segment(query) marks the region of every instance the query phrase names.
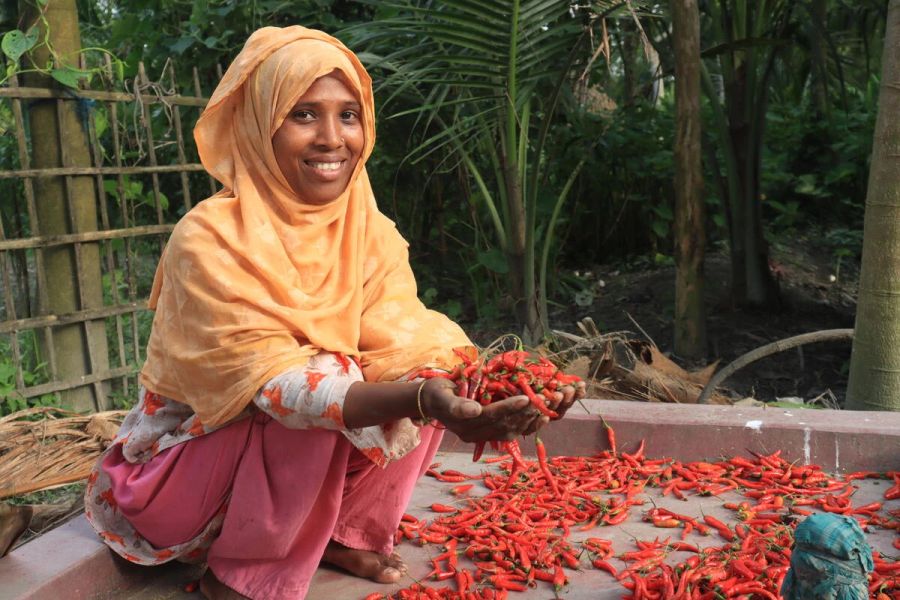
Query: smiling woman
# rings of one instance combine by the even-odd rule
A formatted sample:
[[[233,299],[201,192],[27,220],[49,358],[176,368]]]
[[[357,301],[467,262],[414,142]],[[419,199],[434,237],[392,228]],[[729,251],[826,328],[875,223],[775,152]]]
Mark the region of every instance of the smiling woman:
[[[200,588],[207,598],[303,598],[315,569],[324,561],[378,582],[397,582],[407,569],[393,551],[393,537],[416,482],[435,454],[443,432],[429,424],[436,421],[468,441],[504,440],[535,431],[547,422],[522,395],[486,406],[455,395],[455,386],[443,378],[409,381],[421,368],[450,370],[473,346],[459,326],[419,302],[405,241],[378,208],[364,167],[376,139],[371,80],[356,56],[333,37],[300,27],[264,28],[253,34],[227,71],[193,131],[202,163],[224,188],[195,207],[176,226],[161,258],[149,302],[155,313],[137,404],[90,476],[85,498],[86,516],[107,544],[130,562],[152,565],[175,559],[208,563]],[[578,394],[570,387],[552,400],[561,416]]]

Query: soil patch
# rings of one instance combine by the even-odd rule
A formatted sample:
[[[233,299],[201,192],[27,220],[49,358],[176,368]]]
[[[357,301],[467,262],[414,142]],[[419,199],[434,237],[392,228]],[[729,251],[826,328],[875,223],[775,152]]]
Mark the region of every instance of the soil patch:
[[[576,322],[590,316],[602,332],[626,332],[635,339],[651,339],[667,356],[690,371],[720,359],[720,368],[747,352],[771,342],[800,334],[829,329],[852,328],[854,324],[858,266],[843,264],[838,272],[829,252],[823,251],[814,238],[799,237],[771,247],[771,266],[779,282],[783,302],[781,307],[767,310],[739,307],[732,302],[729,291],[730,271],[729,256],[723,252],[709,253],[705,265],[705,298],[709,352],[706,361],[686,361],[672,353],[675,273],[674,266],[649,264],[650,260],[638,261],[629,268],[604,265],[577,271],[587,289],[564,305],[552,307],[550,317],[552,328],[577,333]],[[734,399],[750,397],[767,402],[785,398],[801,398],[808,402],[818,398],[818,404],[832,407],[843,402],[845,396],[851,347],[849,342],[811,344],[762,359],[738,371],[725,381],[724,386]],[[478,344],[488,344],[501,330],[487,331],[482,328],[474,337]]]

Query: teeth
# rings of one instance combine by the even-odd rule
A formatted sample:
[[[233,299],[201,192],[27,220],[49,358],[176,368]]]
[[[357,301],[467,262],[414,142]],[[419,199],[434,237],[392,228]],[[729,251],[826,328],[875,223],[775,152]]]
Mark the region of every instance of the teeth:
[[[343,162],[309,162],[308,164],[314,168],[327,171],[338,170],[341,166]]]

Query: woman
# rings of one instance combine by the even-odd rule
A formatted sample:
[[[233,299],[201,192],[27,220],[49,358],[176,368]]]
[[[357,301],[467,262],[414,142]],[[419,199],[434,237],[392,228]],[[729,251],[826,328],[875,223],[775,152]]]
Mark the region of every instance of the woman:
[[[391,221],[378,212],[364,166],[374,146],[374,106],[370,79],[356,56],[333,37],[300,27],[264,28],[253,34],[227,71],[194,130],[203,166],[224,185],[222,192],[196,206],[176,226],[161,259],[149,303],[156,310],[137,404],[90,476],[86,497],[87,517],[110,546],[129,561],[153,565],[174,559],[209,563],[200,588],[210,598],[303,598],[320,560],[382,583],[397,582],[406,568],[392,549],[393,536],[416,481],[432,460],[442,434],[427,422],[438,421],[466,441],[508,439],[535,431],[547,422],[521,395],[487,407],[455,396],[447,380],[406,381],[422,367],[450,369],[460,360],[456,352],[472,352],[471,342],[455,323],[419,303],[405,243]],[[581,393],[569,388],[554,400],[562,414]]]

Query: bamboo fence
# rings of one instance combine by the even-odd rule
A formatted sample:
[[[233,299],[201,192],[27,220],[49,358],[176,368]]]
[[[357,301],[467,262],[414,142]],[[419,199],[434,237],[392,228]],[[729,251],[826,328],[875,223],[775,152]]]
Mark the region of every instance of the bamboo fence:
[[[15,76],[0,91],[0,127],[7,130],[0,147],[0,353],[0,365],[15,365],[0,369],[0,414],[10,409],[2,405],[10,396],[37,405],[50,396],[88,387],[90,403],[72,407],[80,411],[100,411],[114,407],[116,398],[127,398],[135,394],[136,373],[142,363],[149,322],[147,299],[156,263],[174,224],[197,200],[216,192],[217,184],[199,164],[191,135],[185,137],[208,100],[202,93],[198,71],[194,67],[190,96],[177,91],[173,67],[153,82],[141,63],[135,80],[121,85],[102,84],[103,89],[67,90],[20,86]],[[33,103],[54,103],[60,123],[65,103],[76,103],[89,141],[91,166],[75,165],[63,149],[59,166],[40,168],[33,167],[34,143],[30,138],[29,111]],[[66,248],[73,258],[76,305],[74,310],[53,310],[49,299],[55,285],[68,285],[47,279],[47,256]],[[47,233],[39,217],[38,181],[55,180],[63,186],[68,213],[68,231]],[[61,373],[58,338],[60,328],[78,326],[83,343],[84,367],[80,373]],[[79,202],[96,203],[97,225],[87,230],[71,216]],[[103,305],[86,301],[86,285],[91,277],[103,283]],[[76,180],[93,179],[93,198],[76,198]],[[100,264],[85,262],[86,251],[99,252]],[[96,337],[104,336],[106,352],[97,351]],[[65,147],[62,133],[58,134],[59,147]],[[104,67],[113,73],[108,58]]]

